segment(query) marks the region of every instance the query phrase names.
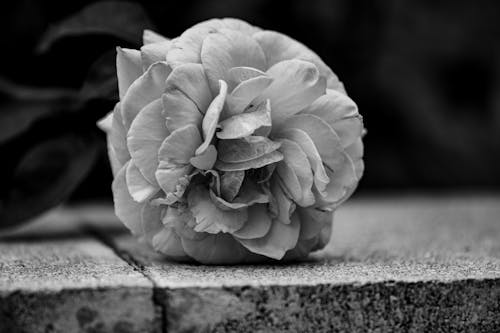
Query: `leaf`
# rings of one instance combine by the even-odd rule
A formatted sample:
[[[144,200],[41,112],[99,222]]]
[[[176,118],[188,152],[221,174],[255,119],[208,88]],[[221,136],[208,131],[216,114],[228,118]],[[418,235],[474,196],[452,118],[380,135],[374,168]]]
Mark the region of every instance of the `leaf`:
[[[85,177],[93,165],[97,156],[98,146],[97,140],[85,140],[73,134],[68,134],[57,138],[53,138],[39,143],[28,151],[17,165],[16,169],[11,179],[2,184],[4,194],[2,198],[0,209],[0,229],[12,227],[47,210],[59,204],[70,195]]]
[[[138,45],[142,44],[142,38],[143,30],[152,26],[150,21],[142,6],[136,3],[117,1],[104,1],[88,5],[78,12],[55,25],[49,28],[42,37],[37,47],[38,53],[43,53],[49,50],[55,42],[63,38],[92,34],[110,35],[131,43]]]
[[[115,50],[107,52],[98,59],[90,66],[80,92],[82,99],[87,100],[96,98],[100,98],[115,101],[118,99],[118,84],[116,68]]]

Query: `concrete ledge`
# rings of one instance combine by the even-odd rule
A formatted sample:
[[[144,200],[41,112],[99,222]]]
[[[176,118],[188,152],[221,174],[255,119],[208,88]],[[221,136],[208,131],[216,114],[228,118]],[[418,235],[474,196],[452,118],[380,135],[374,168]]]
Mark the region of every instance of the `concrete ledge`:
[[[67,211],[64,219],[74,217],[77,233],[73,230],[68,237],[53,237],[49,240],[17,235],[0,238],[0,332],[34,331],[71,332],[136,332],[149,331],[178,332],[367,332],[493,332],[500,330],[500,197],[416,197],[353,201],[340,209],[336,216],[331,244],[308,262],[293,265],[214,267],[170,263],[142,246],[121,230],[109,210],[95,208]],[[48,229],[41,233],[46,238]]]

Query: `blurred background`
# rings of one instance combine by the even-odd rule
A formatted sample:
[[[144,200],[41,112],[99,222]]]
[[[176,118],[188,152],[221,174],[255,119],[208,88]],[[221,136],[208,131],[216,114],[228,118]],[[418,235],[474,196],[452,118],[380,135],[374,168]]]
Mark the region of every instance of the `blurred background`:
[[[151,28],[168,37],[175,37],[197,22],[214,17],[238,17],[263,28],[280,31],[302,42],[318,53],[344,83],[350,96],[358,105],[368,131],[365,141],[366,170],[356,195],[393,192],[421,192],[498,191],[500,185],[500,2],[453,0],[444,1],[398,0],[355,1],[351,0],[292,0],[282,1],[246,0],[110,2],[99,10],[92,9],[94,1],[55,1],[17,0],[0,3],[0,42],[2,46],[0,70],[0,220],[4,225],[25,219],[65,200],[72,202],[111,200],[111,174],[107,159],[104,134],[95,126],[95,122],[110,111],[117,99],[114,60],[114,46],[137,47],[143,28]]]

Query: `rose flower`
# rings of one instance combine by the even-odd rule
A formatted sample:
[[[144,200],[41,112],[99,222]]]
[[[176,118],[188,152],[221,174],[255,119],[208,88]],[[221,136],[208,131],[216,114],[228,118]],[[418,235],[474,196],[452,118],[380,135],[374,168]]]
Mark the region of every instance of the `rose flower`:
[[[150,31],[144,31],[144,45],[138,50],[117,48],[117,72],[120,101],[115,108],[100,124],[108,131],[108,148],[114,176],[112,187],[116,216],[136,235],[169,258],[180,261],[193,260],[207,264],[226,264],[263,261],[270,258],[292,260],[304,258],[312,251],[323,248],[329,241],[334,210],[351,195],[363,173],[363,124],[356,105],[347,95],[336,75],[317,55],[300,43],[280,33],[263,30],[236,19],[214,19],[195,25],[178,37],[170,40]]]

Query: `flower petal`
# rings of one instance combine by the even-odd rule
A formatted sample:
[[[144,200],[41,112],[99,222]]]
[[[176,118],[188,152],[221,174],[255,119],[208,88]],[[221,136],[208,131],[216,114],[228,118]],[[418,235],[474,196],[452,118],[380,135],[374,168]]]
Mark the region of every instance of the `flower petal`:
[[[197,127],[193,125],[187,125],[174,131],[162,142],[156,157],[163,166],[164,167],[172,166],[173,167],[189,164],[192,157],[195,156],[195,151],[202,141]]]
[[[280,150],[284,157],[283,161],[279,163],[283,163],[287,164],[296,176],[300,184],[301,191],[300,200],[295,200],[299,198],[294,198],[294,201],[299,205],[305,207],[314,204],[314,194],[312,193],[313,177],[310,164],[306,155],[299,145],[295,142],[287,139],[280,139],[281,144]],[[283,181],[287,181],[281,174],[282,169],[278,165],[278,172]]]
[[[113,149],[116,158],[120,165],[124,165],[131,158],[128,150],[127,143],[127,133],[124,127],[121,115],[121,109],[120,104],[122,103],[117,103],[113,111],[112,128],[111,132],[109,134],[108,139],[110,144]]]
[[[296,128],[305,132],[311,139],[320,155],[323,162],[332,169],[336,171],[343,162],[342,152],[343,151],[340,139],[333,129],[322,119],[312,114],[299,114],[289,118],[282,124],[281,129],[285,129]],[[277,129],[277,134],[281,130]]]
[[[281,161],[283,159],[283,155],[278,151],[273,151],[269,153],[248,161],[236,163],[228,163],[220,161],[220,160],[215,163],[215,168],[221,171],[240,171],[244,170],[261,168],[261,167]]]
[[[110,133],[112,127],[113,111],[110,111],[106,116],[102,118],[97,122],[97,126],[103,131],[108,134]]]
[[[165,216],[164,216],[162,221],[165,226],[169,227],[173,227],[178,235],[182,238],[186,238],[190,240],[200,240],[210,235],[206,233],[199,233],[194,231],[193,228],[196,224],[194,218],[188,209],[180,209],[170,206],[166,208]]]
[[[194,125],[198,128],[201,129],[202,120],[203,116],[198,109],[192,100],[188,98],[185,94],[178,90],[171,90],[162,95],[163,113],[166,118],[166,126],[170,134],[171,133],[180,128],[190,124]]]
[[[140,203],[145,201],[150,198],[154,195],[159,191],[159,187],[148,182],[136,166],[133,161],[130,161],[126,170],[126,181],[129,192],[134,200]]]
[[[264,51],[266,56],[269,67],[284,60],[293,59],[300,59],[312,62],[317,66],[320,71],[321,76],[325,76],[327,80],[327,84],[328,88],[337,90],[343,92],[345,92],[343,85],[332,71],[321,59],[318,55],[301,43],[283,34],[272,31],[262,31],[253,35],[253,38],[257,41]]]
[[[141,53],[142,67],[145,72],[153,63],[166,61],[166,56],[169,50],[171,49],[172,45],[171,41],[167,40],[161,42],[143,45],[140,50]]]
[[[190,174],[192,170],[192,166],[188,165],[175,167],[176,166],[165,167],[161,163],[155,174],[157,181],[159,185],[167,195],[167,198],[174,202],[178,200],[179,196],[176,195],[174,198],[169,198],[168,195],[172,193],[176,192],[178,186],[180,185],[181,179]]]
[[[178,260],[182,259],[186,259],[187,255],[184,251],[180,237],[176,234],[173,228],[164,227],[153,237],[152,241],[152,245],[155,250],[162,253],[167,256]]]
[[[200,155],[207,149],[211,142],[215,133],[219,119],[220,115],[222,111],[227,94],[227,86],[226,81],[219,81],[220,86],[219,93],[214,99],[211,103],[203,119],[202,126],[204,141],[196,151],[196,155]]]
[[[258,104],[267,99],[271,99],[271,103],[273,126],[278,125],[287,118],[299,112],[326,92],[326,83],[324,78],[320,77],[319,71],[313,63],[297,59],[281,61],[268,69],[267,74],[275,80],[272,83],[254,102]]]
[[[301,184],[297,175],[293,169],[287,164],[282,161],[277,164],[276,171],[278,175],[280,180],[280,184],[283,190],[286,194],[289,197],[295,202],[299,202],[302,200],[303,196]]]
[[[116,62],[119,96],[122,100],[127,91],[132,83],[143,74],[142,66],[141,61],[141,53],[137,50],[116,47],[117,55]]]
[[[244,260],[246,253],[245,249],[230,235],[220,233],[215,235],[209,235],[201,240],[192,240],[185,238],[181,239],[184,250],[190,257],[203,264],[233,264],[240,263]]]
[[[128,166],[127,162],[116,175],[113,181],[112,188],[115,214],[134,235],[142,235],[141,216],[141,210],[145,203],[138,203],[133,200],[128,190],[126,182],[126,170]]]
[[[364,164],[362,159],[364,147],[363,146],[362,140],[363,139],[359,138],[349,146],[345,148],[345,152],[349,155],[354,164],[355,168],[356,176],[358,180],[361,179],[364,169]]]
[[[266,78],[267,74],[266,73],[260,70],[251,67],[243,66],[238,66],[230,69],[228,73],[228,76],[231,82],[235,83],[235,86],[243,82],[260,76],[265,76]]]
[[[151,244],[153,238],[160,230],[164,228],[163,224],[161,222],[161,216],[162,210],[160,207],[156,207],[146,204],[141,208],[141,222],[142,232],[144,239],[147,243]]]
[[[252,134],[258,129],[262,127],[271,127],[271,109],[269,100],[266,100],[257,107],[255,111],[235,115],[219,123],[219,126],[223,129],[216,134],[219,139],[234,139],[247,137]]]
[[[143,108],[131,124],[127,137],[127,146],[135,165],[137,166],[145,178],[152,184],[156,184],[155,172],[158,165],[158,151],[167,134],[164,118],[162,115],[162,104],[159,98]]]
[[[250,136],[240,139],[221,140],[218,144],[219,160],[228,163],[237,163],[249,161],[263,156],[277,150],[282,145],[278,142],[275,142],[263,136]]]
[[[237,238],[238,241],[251,252],[263,255],[278,260],[282,259],[286,252],[296,246],[300,230],[300,222],[297,216],[293,214],[291,224],[284,224],[276,220],[272,222],[269,232],[263,238],[249,239],[241,239]]]
[[[291,222],[290,218],[295,210],[296,206],[289,198],[284,192],[279,180],[277,177],[273,177],[271,181],[271,192],[273,200],[271,200],[270,209],[273,214],[276,218],[276,220],[282,223],[287,224]]]
[[[242,113],[249,104],[267,88],[273,82],[273,78],[266,75],[262,75],[252,78],[251,78],[238,84],[229,95],[227,99],[228,111],[228,116]]]
[[[170,67],[163,62],[157,62],[148,68],[146,72],[131,84],[123,98],[121,99],[122,115],[125,128],[128,129],[136,116],[144,107],[155,100],[160,98],[165,89],[165,81],[170,71]]]
[[[240,32],[226,29],[222,29],[214,33],[210,34],[204,39],[201,51],[201,60],[207,76],[211,88],[214,95],[218,90],[218,84],[219,80],[229,81],[229,70],[234,67],[245,66],[251,67],[262,70],[266,70],[266,60],[263,51],[253,38]]]
[[[346,95],[337,91],[328,89],[326,94],[320,97],[309,106],[304,109],[301,113],[312,114],[318,116],[329,124],[335,131],[340,138],[343,147],[346,147],[353,143],[357,138],[361,136],[363,128],[362,118],[359,114],[356,104]]]
[[[241,228],[247,220],[248,217],[246,209],[225,211],[217,207],[211,200],[208,189],[198,186],[190,190],[187,198],[188,202],[188,206],[196,221],[196,225],[194,229],[197,232],[205,232],[215,234],[221,232],[227,232],[231,233]]]
[[[342,152],[342,164],[338,168],[333,171],[327,168],[327,173],[331,180],[326,189],[326,196],[320,198],[319,202],[324,202],[319,205],[324,206],[325,203],[338,205],[348,197],[352,193],[351,189],[356,186],[358,180],[356,176],[355,167],[350,157],[344,152]]]
[[[301,228],[299,236],[299,239],[303,240],[306,239],[310,239],[319,235],[321,231],[327,223],[332,223],[333,219],[333,212],[330,210],[322,210],[312,207],[306,208],[298,208],[297,211],[301,221]]]
[[[299,145],[306,155],[312,168],[314,176],[314,183],[319,192],[322,193],[325,191],[326,186],[330,180],[326,173],[323,163],[314,143],[307,133],[302,130],[295,128],[290,128],[292,129],[287,129],[279,133],[279,136],[293,141]]]
[[[214,164],[217,159],[217,151],[214,145],[209,145],[207,149],[200,155],[195,156],[190,159],[190,161],[191,165],[192,165],[198,169],[203,170],[211,170]]]
[[[261,204],[257,204],[250,207],[248,211],[248,220],[242,228],[234,232],[232,235],[240,239],[251,239],[263,237],[267,234],[270,229],[272,221],[267,210],[266,205]]]
[[[146,28],[143,32],[143,43],[144,45],[161,42],[168,41],[169,39],[151,30],[147,29]]]
[[[223,199],[227,201],[232,201],[236,196],[240,190],[242,184],[245,177],[245,171],[230,171],[229,172],[225,172],[221,174],[220,181],[220,193]]]
[[[180,65],[174,68],[172,72],[169,76],[166,82],[167,90],[168,91],[176,89],[183,93],[196,104],[199,111],[204,114],[208,108],[212,100],[212,96],[202,64],[189,63]]]

